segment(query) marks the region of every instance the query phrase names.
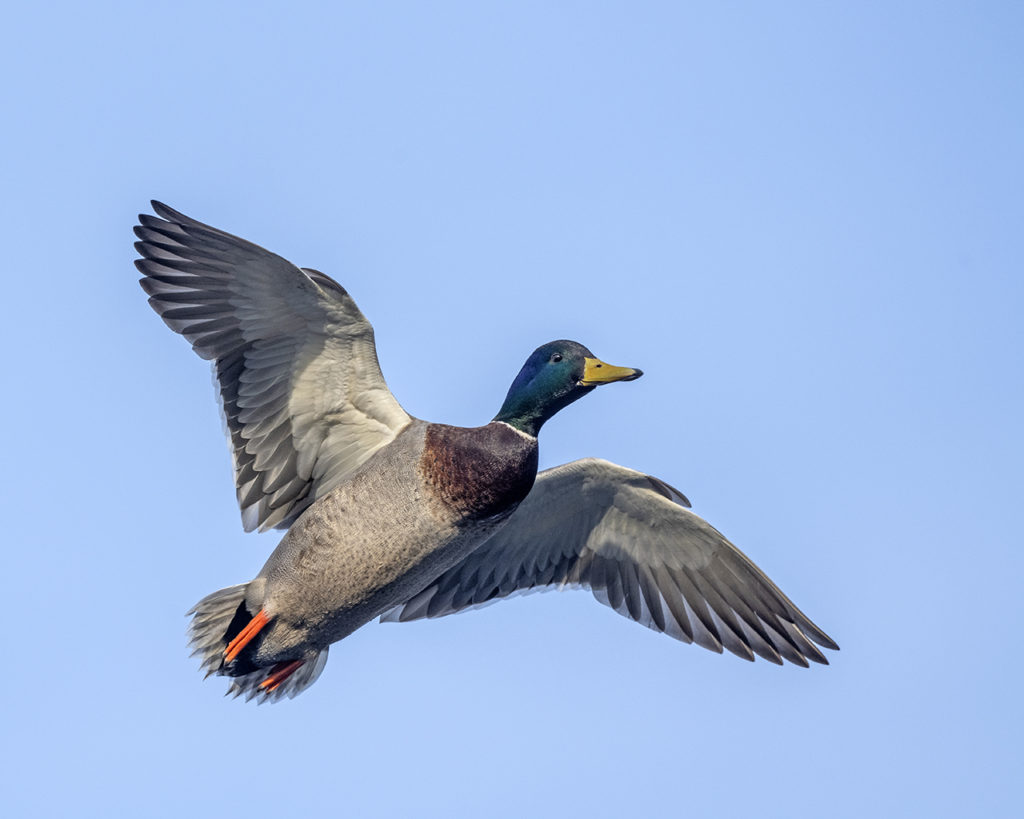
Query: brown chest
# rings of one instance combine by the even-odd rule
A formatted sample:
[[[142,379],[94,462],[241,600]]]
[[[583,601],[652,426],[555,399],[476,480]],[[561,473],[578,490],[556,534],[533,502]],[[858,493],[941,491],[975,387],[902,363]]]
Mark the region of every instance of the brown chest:
[[[474,521],[510,512],[526,497],[533,485],[538,463],[536,439],[523,435],[503,423],[492,423],[482,427],[464,428],[433,424],[428,427],[420,467],[424,481],[431,491],[463,520]]]

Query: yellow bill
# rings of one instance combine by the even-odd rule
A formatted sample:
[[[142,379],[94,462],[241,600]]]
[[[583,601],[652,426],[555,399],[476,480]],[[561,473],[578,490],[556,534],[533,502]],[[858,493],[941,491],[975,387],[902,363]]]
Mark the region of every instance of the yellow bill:
[[[632,381],[643,375],[642,370],[611,365],[595,358],[586,357],[584,360],[585,364],[584,374],[579,383],[585,386],[592,386],[619,381]]]

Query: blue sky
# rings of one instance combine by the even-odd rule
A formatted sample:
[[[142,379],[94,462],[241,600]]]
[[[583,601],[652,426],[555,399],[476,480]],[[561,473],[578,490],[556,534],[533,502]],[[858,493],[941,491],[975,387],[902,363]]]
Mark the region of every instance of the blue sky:
[[[4,16],[0,209],[6,256],[5,544],[6,702],[0,785],[13,814],[47,816],[259,814],[372,816],[1011,816],[1021,768],[1021,529],[1024,315],[1024,10],[1015,3],[690,4],[671,3],[181,4],[22,4]],[[644,368],[643,380],[606,389],[562,412],[541,434],[542,467],[593,454],[657,475],[679,489],[843,647],[829,668],[778,668],[688,647],[627,622],[581,592],[534,595],[436,622],[366,627],[335,647],[321,680],[296,700],[265,708],[223,699],[223,680],[203,681],[185,647],[185,611],[208,591],[253,577],[279,536],[243,534],[207,367],[148,308],[134,272],[131,225],[153,197],[341,280],[375,325],[384,376],[413,415],[470,426],[490,419],[527,353],[550,338],[574,337],[609,361]]]

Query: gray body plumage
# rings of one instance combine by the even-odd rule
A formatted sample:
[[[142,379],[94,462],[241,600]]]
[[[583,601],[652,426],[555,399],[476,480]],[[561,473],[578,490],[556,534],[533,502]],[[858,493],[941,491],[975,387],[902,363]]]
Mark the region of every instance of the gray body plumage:
[[[512,490],[500,513],[480,518],[475,510],[448,502],[431,465],[428,430],[435,426],[416,420],[404,429],[391,445],[375,454],[346,482],[312,505],[289,530],[249,588],[245,603],[252,614],[262,608],[272,621],[255,642],[252,659],[263,666],[325,648],[396,605],[403,603],[472,553],[505,522],[521,498]],[[511,430],[503,433],[484,428],[459,430],[459,438],[469,446],[475,439],[505,438],[506,446],[493,452],[494,466],[517,472],[535,462],[536,441]],[[449,450],[448,455],[458,460],[460,453]]]

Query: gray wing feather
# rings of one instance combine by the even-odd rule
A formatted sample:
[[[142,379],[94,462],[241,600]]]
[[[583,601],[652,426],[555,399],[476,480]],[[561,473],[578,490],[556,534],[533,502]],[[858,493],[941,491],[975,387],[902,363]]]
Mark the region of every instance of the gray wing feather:
[[[339,484],[381,447],[393,440],[410,419],[387,388],[379,368],[372,327],[343,288],[326,275],[298,267],[261,247],[196,221],[158,202],[152,203],[157,216],[140,214],[135,247],[143,258],[135,260],[151,305],[170,328],[188,339],[199,356],[213,362],[233,454],[236,488],[245,530],[287,527],[309,504]]]
[[[597,459],[583,459],[539,473],[534,489],[505,525],[479,549],[409,601],[383,615],[382,621],[402,621],[447,615],[517,593],[544,587],[578,586],[590,589],[599,601],[649,628],[721,653],[724,649],[751,661],[757,656],[781,665],[784,660],[806,667],[809,661],[828,664],[817,646],[838,649],[754,564],[713,527],[686,508],[690,504],[680,492],[650,476]]]

